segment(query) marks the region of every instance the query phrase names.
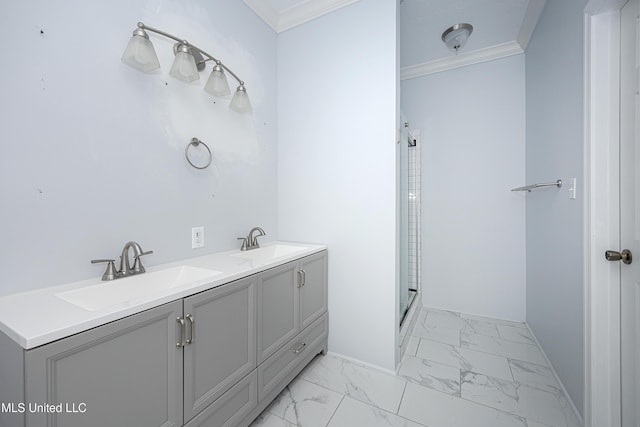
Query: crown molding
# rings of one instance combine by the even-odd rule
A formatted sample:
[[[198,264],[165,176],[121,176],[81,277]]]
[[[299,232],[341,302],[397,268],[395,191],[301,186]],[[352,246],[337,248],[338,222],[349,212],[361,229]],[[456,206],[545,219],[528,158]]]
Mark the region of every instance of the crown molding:
[[[466,66],[489,61],[523,53],[524,49],[515,41],[511,41],[497,45],[444,58],[402,68],[400,73],[401,80],[405,80],[432,74],[452,69]]]
[[[280,15],[279,24],[279,32],[281,32],[314,19],[321,16],[360,1],[361,0],[311,0],[282,11]]]
[[[518,35],[516,40],[525,52],[532,36],[538,21],[541,15],[546,2],[546,0],[530,0]]]
[[[264,0],[242,0],[248,6],[270,26],[275,31],[279,33],[312,20],[316,18],[334,11],[357,2],[361,0],[308,0],[304,2],[286,9],[279,12],[274,9]]]
[[[278,32],[278,27],[279,15],[277,11],[271,7],[268,3],[263,0],[243,0],[244,3],[251,9],[265,22],[275,31]]]

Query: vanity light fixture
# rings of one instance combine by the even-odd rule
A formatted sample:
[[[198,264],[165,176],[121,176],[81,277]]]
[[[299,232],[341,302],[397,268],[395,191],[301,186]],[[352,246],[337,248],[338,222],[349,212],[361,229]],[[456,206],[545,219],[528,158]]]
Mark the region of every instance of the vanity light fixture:
[[[220,98],[231,94],[225,71],[229,73],[239,84],[229,106],[233,110],[240,113],[251,112],[252,108],[244,83],[241,79],[219,60],[208,53],[188,42],[173,35],[138,22],[131,38],[122,56],[122,62],[144,72],[148,72],[161,68],[156,53],[148,35],[147,31],[153,32],[176,41],[173,47],[175,59],[169,73],[173,77],[182,81],[190,83],[200,79],[199,72],[204,70],[206,62],[211,61],[215,64],[204,88],[207,93]]]
[[[466,23],[460,23],[452,26],[445,30],[441,36],[442,40],[446,45],[449,49],[457,53],[460,49],[464,47],[469,37],[473,31],[473,25]]]

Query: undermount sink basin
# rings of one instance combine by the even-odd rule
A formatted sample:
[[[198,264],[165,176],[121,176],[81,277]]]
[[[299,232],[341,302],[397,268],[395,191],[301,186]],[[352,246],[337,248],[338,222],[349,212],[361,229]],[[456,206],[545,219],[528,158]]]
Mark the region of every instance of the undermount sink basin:
[[[233,254],[230,256],[257,262],[268,262],[272,260],[298,252],[306,250],[306,247],[286,245],[282,244],[276,244]]]
[[[171,289],[189,285],[202,284],[222,273],[218,271],[188,266],[182,266],[136,275],[111,281],[106,281],[96,285],[86,287],[58,293],[56,297],[86,310],[93,311],[120,304],[132,304]]]

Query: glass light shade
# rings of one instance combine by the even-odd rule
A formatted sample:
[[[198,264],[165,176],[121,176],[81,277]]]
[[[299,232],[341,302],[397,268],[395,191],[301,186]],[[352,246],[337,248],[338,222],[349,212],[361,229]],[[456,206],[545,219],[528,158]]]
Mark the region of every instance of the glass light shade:
[[[199,74],[194,57],[189,51],[188,46],[183,48],[181,47],[176,54],[174,61],[169,74],[173,77],[188,83],[192,82],[199,79]]]
[[[160,65],[156,53],[152,44],[148,39],[143,36],[134,33],[127,46],[123,54],[122,59],[123,62],[143,72],[148,72],[160,68]]]
[[[226,76],[220,66],[216,65],[213,70],[209,77],[205,86],[204,90],[212,95],[220,97],[230,95],[230,89],[227,80]]]
[[[235,111],[240,113],[251,112],[252,108],[250,101],[245,88],[243,85],[240,85],[234,95],[231,101],[229,108]]]
[[[464,47],[469,37],[473,31],[473,27],[471,24],[464,23],[460,24],[457,24],[447,29],[442,35],[442,40],[451,51],[457,52]]]

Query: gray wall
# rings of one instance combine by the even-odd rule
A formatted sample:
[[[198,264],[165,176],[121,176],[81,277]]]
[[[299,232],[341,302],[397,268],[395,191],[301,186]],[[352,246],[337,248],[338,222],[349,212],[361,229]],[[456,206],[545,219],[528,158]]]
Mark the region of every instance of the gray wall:
[[[527,195],[526,215],[527,231],[527,320],[544,349],[579,411],[583,411],[583,248],[582,240],[583,210],[582,182],[583,172],[583,10],[587,0],[567,1],[552,0],[547,2],[526,54],[526,166],[527,184],[562,179],[566,184],[560,191],[554,188],[535,191]],[[578,178],[578,200],[570,200],[566,185],[572,177]]]
[[[420,129],[422,145],[423,237],[423,305],[486,316],[525,321],[525,195],[509,191],[523,184],[525,179],[525,59],[523,54],[402,81],[402,109],[412,128]]]
[[[395,263],[396,180],[395,157],[397,64],[396,59],[396,3],[388,0],[363,0],[280,34],[278,42],[278,161],[279,236],[285,240],[323,242],[329,245],[329,288],[330,324],[329,347],[331,351],[391,370],[395,369],[396,300]]]
[[[0,150],[0,295],[99,276],[105,268],[88,263],[93,258],[117,258],[125,242],[134,240],[155,253],[144,258],[148,266],[239,247],[235,237],[245,235],[252,226],[260,225],[268,232],[265,240],[277,238],[277,125],[276,34],[241,1],[114,0],[106,2],[0,1],[0,38],[21,41],[0,68],[0,112],[2,131]],[[202,72],[199,84],[192,87],[168,76],[173,57],[170,40],[151,35],[163,70],[146,75],[122,63],[120,58],[138,20],[185,38],[219,58],[244,79],[255,110],[253,115],[240,115],[227,108],[229,100],[215,100],[202,90],[209,72]],[[184,159],[184,147],[194,135],[209,144],[213,152],[214,166],[202,171],[191,168]],[[192,226],[204,226],[206,248],[191,250]]]

